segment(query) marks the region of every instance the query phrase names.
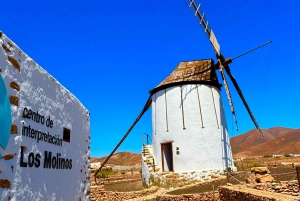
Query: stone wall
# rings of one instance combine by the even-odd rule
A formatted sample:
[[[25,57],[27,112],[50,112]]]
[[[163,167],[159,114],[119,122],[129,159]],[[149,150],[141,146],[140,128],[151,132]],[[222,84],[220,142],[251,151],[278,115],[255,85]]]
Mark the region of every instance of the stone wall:
[[[144,196],[150,195],[156,192],[159,188],[155,186],[153,186],[148,189],[139,191],[124,192],[120,192],[104,191],[100,188],[99,190],[96,188],[91,188],[90,200],[93,201],[114,201],[118,201],[132,199]]]
[[[253,189],[248,187],[244,185],[236,185],[234,186],[225,186],[219,187],[219,192],[220,200],[223,201],[239,201],[243,200],[260,201],[277,201],[281,200],[290,201],[298,200],[298,198],[292,196],[279,194]]]
[[[278,193],[295,196],[299,196],[299,185],[297,180],[294,180],[290,181],[282,181],[278,183],[272,182],[274,183],[258,183],[254,185],[247,185],[248,188],[252,188],[254,189],[261,190],[265,191]]]
[[[186,195],[164,195],[158,196],[156,197],[156,201],[192,201],[214,201],[214,197],[212,193],[211,192],[209,193],[196,194]],[[220,200],[219,197],[218,192],[215,192],[215,201],[219,201]]]

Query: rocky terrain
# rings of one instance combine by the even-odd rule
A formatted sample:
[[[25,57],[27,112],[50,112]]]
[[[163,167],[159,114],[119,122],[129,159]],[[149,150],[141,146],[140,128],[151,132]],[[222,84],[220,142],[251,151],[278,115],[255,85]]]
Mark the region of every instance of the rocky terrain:
[[[142,157],[141,154],[139,154],[128,152],[121,152],[114,154],[109,160],[107,163],[107,164],[118,165],[141,165],[141,161]],[[99,162],[103,163],[106,159],[107,157],[96,158],[92,157],[90,159],[90,163]]]

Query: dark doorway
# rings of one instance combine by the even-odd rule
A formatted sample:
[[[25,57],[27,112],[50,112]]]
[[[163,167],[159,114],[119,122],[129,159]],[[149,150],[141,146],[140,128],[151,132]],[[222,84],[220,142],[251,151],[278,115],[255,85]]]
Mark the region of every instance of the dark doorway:
[[[174,171],[173,164],[173,157],[172,146],[172,142],[164,142],[166,143],[161,143],[161,147],[162,163],[162,171],[165,172],[170,171]]]

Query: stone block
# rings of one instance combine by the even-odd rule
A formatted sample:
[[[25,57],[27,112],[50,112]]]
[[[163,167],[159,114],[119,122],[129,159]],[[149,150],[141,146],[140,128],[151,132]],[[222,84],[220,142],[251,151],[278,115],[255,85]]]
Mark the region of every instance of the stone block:
[[[255,184],[256,182],[256,178],[254,173],[248,172],[247,172],[245,176],[246,183],[251,184]]]
[[[11,128],[11,129],[10,133],[13,134],[17,134],[18,133],[18,129],[16,125],[12,125]]]
[[[20,72],[20,66],[17,60],[16,60],[12,57],[8,56],[8,61],[12,64],[14,68]]]
[[[10,87],[16,90],[16,91],[20,91],[20,87],[19,86],[16,82],[12,81],[10,84]]]
[[[255,176],[256,179],[255,180],[260,183],[269,182],[273,182],[274,180],[274,178],[270,175],[269,174],[261,175],[259,175],[259,174]]]
[[[7,154],[9,155],[5,155],[1,157],[6,160],[10,160],[10,159],[14,158],[14,154]]]
[[[18,106],[19,102],[19,98],[15,96],[11,96],[11,94],[9,97],[11,105],[12,104]]]
[[[9,180],[5,179],[0,179],[0,188],[10,188],[11,184]]]
[[[251,167],[251,172],[255,173],[256,174],[269,174],[270,172],[267,167],[253,167],[252,169]]]

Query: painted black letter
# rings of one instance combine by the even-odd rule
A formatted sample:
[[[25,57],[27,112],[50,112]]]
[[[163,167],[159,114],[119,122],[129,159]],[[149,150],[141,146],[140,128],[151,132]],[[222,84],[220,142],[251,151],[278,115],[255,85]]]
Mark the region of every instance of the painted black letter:
[[[20,167],[27,167],[27,163],[23,162],[24,156],[24,151],[25,147],[23,146],[21,146],[21,154],[20,163]]]

